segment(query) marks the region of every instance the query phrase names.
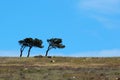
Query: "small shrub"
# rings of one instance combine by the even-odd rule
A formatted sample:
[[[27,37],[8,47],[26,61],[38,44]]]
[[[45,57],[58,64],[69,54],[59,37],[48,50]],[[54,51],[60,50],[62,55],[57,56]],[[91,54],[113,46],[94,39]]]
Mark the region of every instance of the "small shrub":
[[[43,58],[43,56],[41,55],[37,55],[39,56],[34,56],[34,58]]]

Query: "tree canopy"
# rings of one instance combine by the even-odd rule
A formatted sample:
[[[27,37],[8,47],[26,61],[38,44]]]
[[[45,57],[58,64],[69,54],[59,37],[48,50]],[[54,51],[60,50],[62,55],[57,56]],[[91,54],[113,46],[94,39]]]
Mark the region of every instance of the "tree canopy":
[[[56,49],[57,48],[65,48],[65,45],[62,44],[62,39],[60,38],[50,38],[52,39],[47,39],[47,41],[49,44],[49,45],[46,51],[46,55],[44,56],[47,56],[49,51],[50,50],[54,48]]]
[[[22,57],[22,54],[25,48],[28,47],[29,49],[28,48],[28,53],[27,57],[29,57],[30,53],[30,52],[33,46],[34,47],[42,48],[45,47],[41,44],[43,44],[42,40],[35,38],[36,39],[30,38],[26,38],[22,40],[20,40],[18,41],[21,46],[20,51],[20,57]],[[48,44],[49,44],[47,49],[46,52],[45,56],[49,56],[48,55],[49,50],[53,49],[54,47],[54,49],[59,48],[60,49],[65,48],[65,45],[62,44],[62,39],[60,38],[50,38],[52,39],[47,39]]]
[[[20,57],[22,57],[22,53],[26,47],[29,47],[28,53],[27,57],[29,57],[31,48],[34,47],[43,48],[42,43],[43,43],[42,40],[35,38],[36,39],[30,38],[25,38],[25,39],[18,41],[21,46],[20,51]]]

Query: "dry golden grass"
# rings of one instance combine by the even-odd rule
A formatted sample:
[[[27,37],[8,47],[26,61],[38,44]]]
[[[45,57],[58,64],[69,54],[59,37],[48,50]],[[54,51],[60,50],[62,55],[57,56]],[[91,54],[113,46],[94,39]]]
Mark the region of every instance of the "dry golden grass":
[[[45,57],[39,58],[32,58],[34,57],[29,58],[25,58],[9,57],[1,57],[0,60],[0,80],[115,80],[115,79],[120,77],[120,57],[103,58],[87,57],[89,58],[83,57],[79,58],[69,57],[57,57],[49,58]]]

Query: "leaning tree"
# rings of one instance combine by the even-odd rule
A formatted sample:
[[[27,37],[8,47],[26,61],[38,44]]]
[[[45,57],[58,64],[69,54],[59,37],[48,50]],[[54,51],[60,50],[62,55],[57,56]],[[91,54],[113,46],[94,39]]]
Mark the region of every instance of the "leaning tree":
[[[57,48],[65,48],[65,45],[62,44],[62,39],[58,38],[50,38],[52,39],[47,39],[48,45],[49,43],[48,47],[46,51],[46,55],[44,56],[47,56],[49,51],[50,50],[54,48],[56,49]]]
[[[24,51],[25,47],[29,47],[28,52],[27,58],[28,56],[29,58],[30,52],[33,46],[34,47],[43,48],[42,43],[43,43],[42,40],[40,40],[36,38],[35,39],[31,38],[25,38],[25,39],[18,41],[21,46],[20,51],[20,57],[22,57],[22,52]]]
[[[25,39],[18,41],[21,46],[20,51],[20,57],[22,57],[22,53],[26,47],[30,47],[30,45],[33,40],[32,38],[25,38]]]

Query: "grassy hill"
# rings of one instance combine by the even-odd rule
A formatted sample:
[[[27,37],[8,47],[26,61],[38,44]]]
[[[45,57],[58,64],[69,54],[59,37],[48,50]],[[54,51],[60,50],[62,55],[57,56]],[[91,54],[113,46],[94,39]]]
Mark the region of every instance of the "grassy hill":
[[[26,58],[8,57],[1,57],[0,60],[0,80],[120,80],[120,57],[104,58],[87,57],[89,58],[83,57],[79,58],[69,57],[54,57],[50,58],[46,57],[38,58]]]

